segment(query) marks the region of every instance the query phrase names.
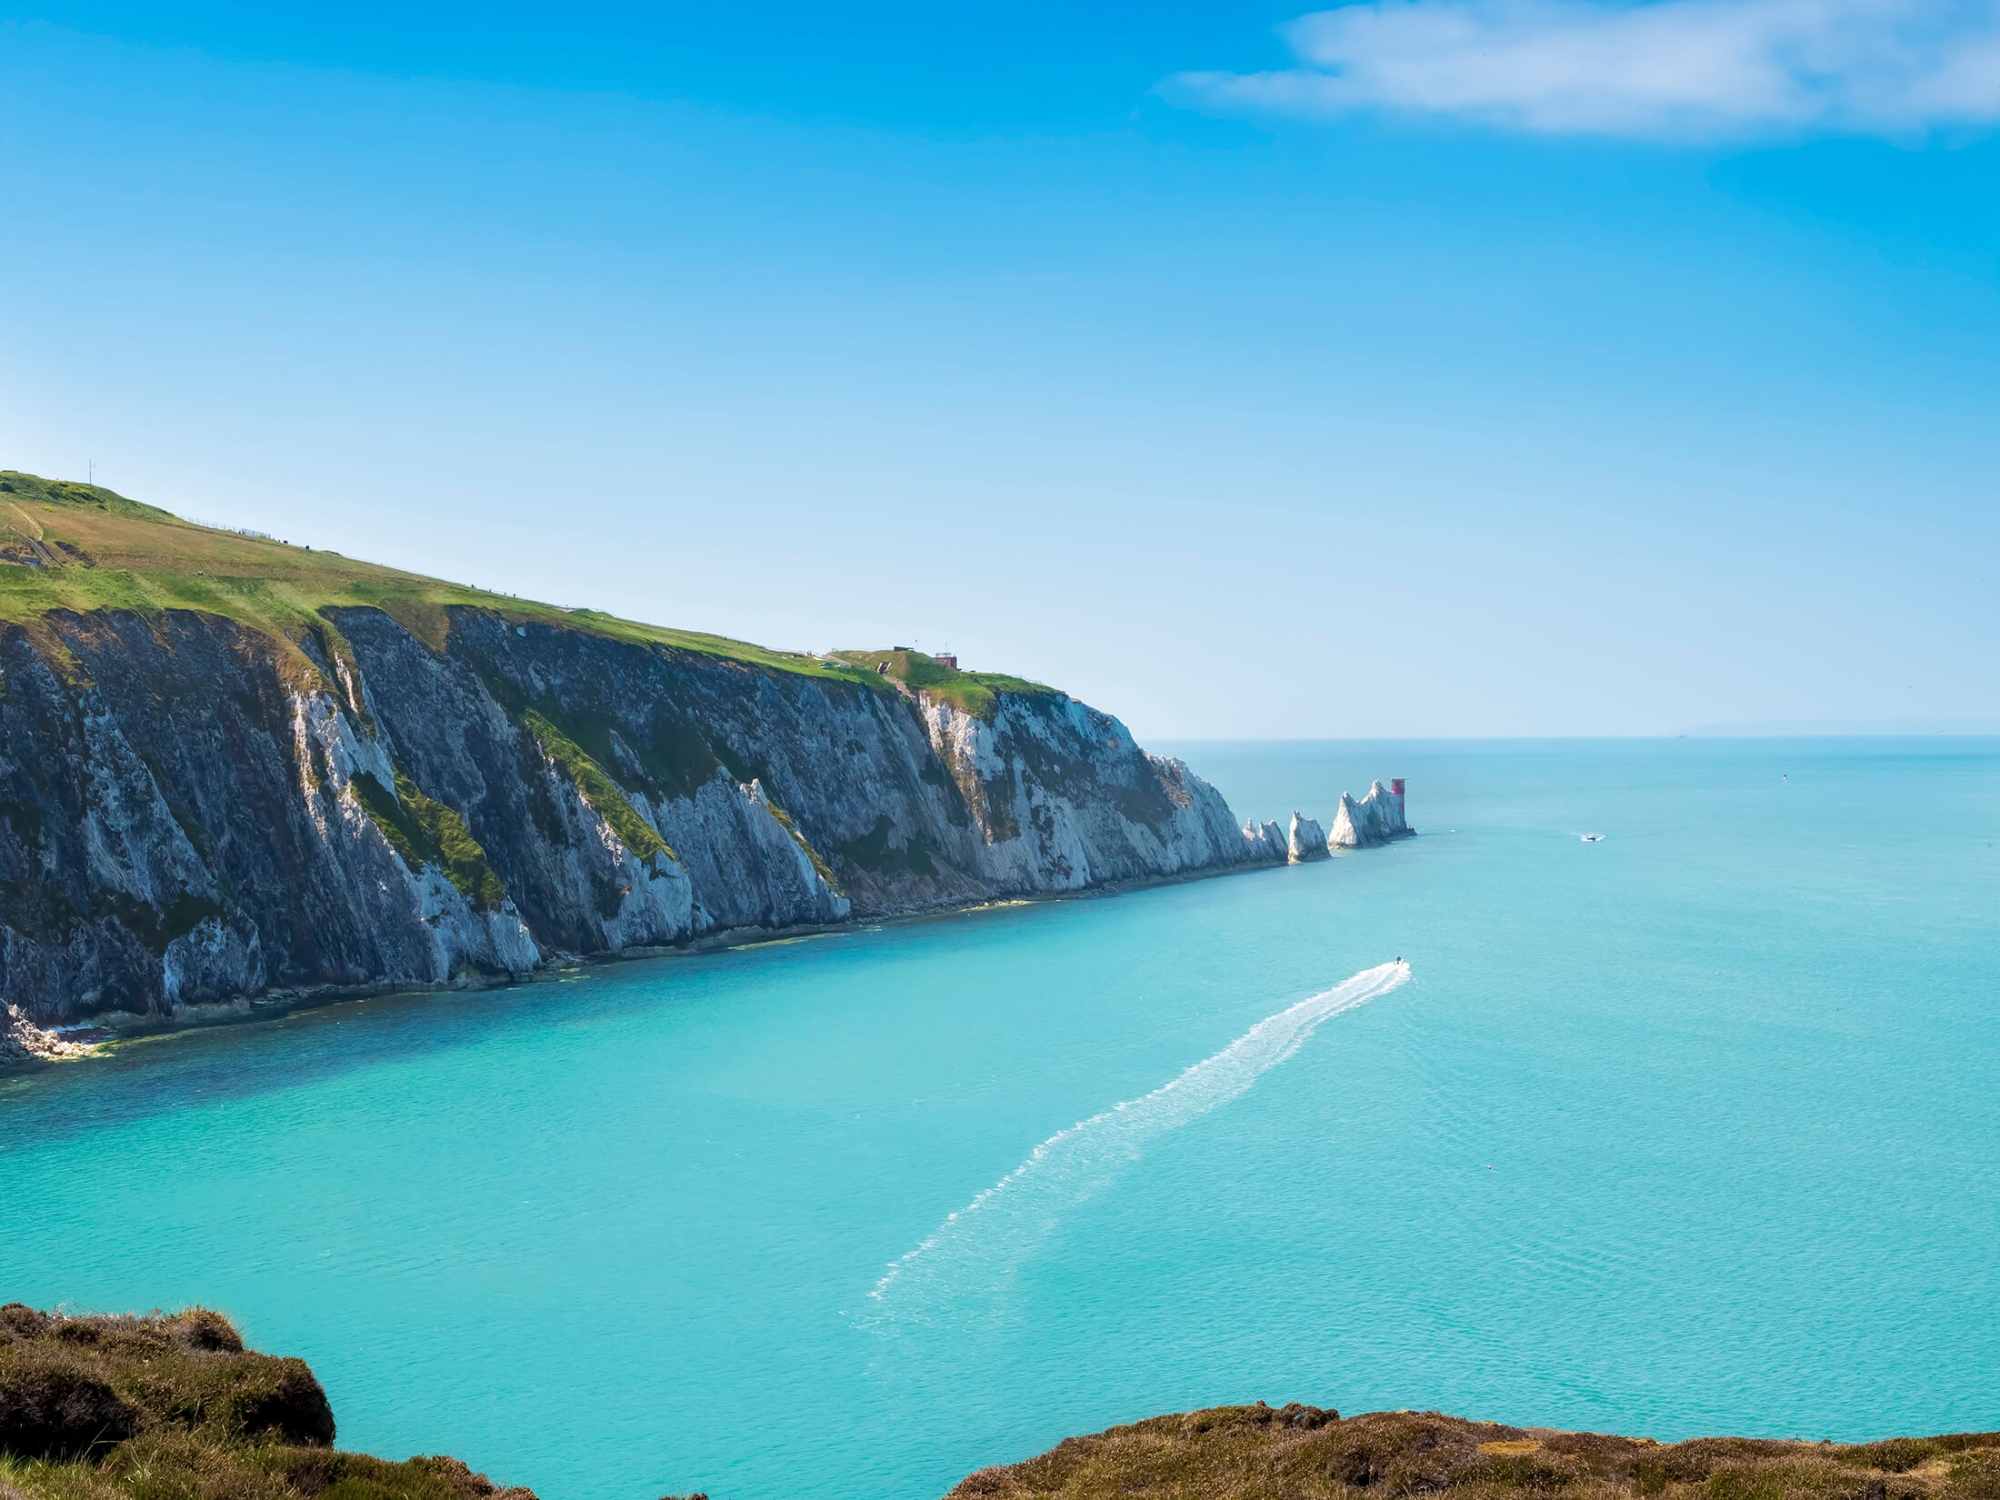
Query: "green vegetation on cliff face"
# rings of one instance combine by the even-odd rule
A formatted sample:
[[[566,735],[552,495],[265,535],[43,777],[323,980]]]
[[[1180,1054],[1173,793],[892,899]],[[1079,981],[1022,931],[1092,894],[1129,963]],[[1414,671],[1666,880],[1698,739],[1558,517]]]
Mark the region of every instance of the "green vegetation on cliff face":
[[[549,624],[640,644],[659,645],[799,675],[883,686],[870,670],[705,634],[635,623],[587,609],[568,610],[480,590],[250,534],[201,526],[102,488],[0,469],[0,620],[31,625],[52,610],[124,609],[146,614],[179,608],[224,617],[288,641],[328,628],[320,611],[348,607],[378,607],[417,637],[439,648],[450,628],[449,611],[455,607],[485,608],[513,622]]]
[[[673,851],[641,816],[598,763],[541,714],[531,709],[523,714],[527,726],[544,752],[559,766],[585,800],[633,854],[643,860],[661,853],[674,858]]]
[[[772,816],[789,835],[805,855],[817,874],[835,893],[843,893],[838,877],[819,852],[798,828],[794,819],[786,811],[767,795],[765,804]]]
[[[334,1450],[335,1422],[322,1388],[303,1361],[246,1352],[237,1331],[220,1314],[198,1308],[163,1317],[46,1315],[17,1303],[0,1307],[0,1496],[7,1500],[497,1500],[534,1500],[527,1489],[502,1490],[454,1458],[418,1457],[399,1463]]]
[[[439,864],[454,887],[478,910],[497,910],[506,897],[505,886],[488,865],[484,851],[455,811],[425,796],[410,777],[397,768],[393,796],[370,772],[357,773],[352,783],[359,801],[411,872],[420,871],[425,864]]]
[[[1065,1442],[1026,1463],[977,1471],[960,1484],[949,1500],[1198,1500],[1401,1500],[1433,1495],[1458,1500],[1910,1500],[2000,1500],[2000,1432],[1895,1440],[1859,1445],[1707,1437],[1664,1446],[1651,1440],[1477,1423],[1431,1413],[1381,1412],[1341,1420],[1336,1413],[1298,1404],[1277,1409],[1261,1404],[1160,1417]]]

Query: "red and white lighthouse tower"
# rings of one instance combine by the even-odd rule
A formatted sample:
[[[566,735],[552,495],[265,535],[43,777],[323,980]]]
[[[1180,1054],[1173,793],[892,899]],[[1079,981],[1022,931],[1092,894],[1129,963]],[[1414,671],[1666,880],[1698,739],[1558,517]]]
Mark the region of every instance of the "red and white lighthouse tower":
[[[1405,800],[1405,778],[1398,777],[1392,779],[1390,783],[1390,790],[1396,805],[1399,817],[1406,823],[1407,819]]]

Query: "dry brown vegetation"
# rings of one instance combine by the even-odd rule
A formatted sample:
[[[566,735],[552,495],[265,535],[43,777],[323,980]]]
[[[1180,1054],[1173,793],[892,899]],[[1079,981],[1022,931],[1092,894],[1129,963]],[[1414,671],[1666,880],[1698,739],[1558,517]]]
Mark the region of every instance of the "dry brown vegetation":
[[[1066,1441],[1021,1465],[984,1469],[963,1480],[949,1500],[1126,1500],[1137,1495],[1159,1500],[1404,1500],[1420,1496],[1450,1496],[1454,1500],[1958,1500],[2000,1500],[2000,1433],[1893,1439],[1860,1446],[1712,1437],[1665,1445],[1642,1439],[1478,1423],[1432,1413],[1380,1412],[1348,1418],[1307,1406],[1274,1408],[1261,1404],[1165,1416]]]
[[[47,1315],[15,1302],[0,1308],[0,1500],[342,1500],[534,1500],[528,1490],[501,1490],[454,1458],[420,1457],[397,1463],[334,1450],[335,1422],[323,1390],[303,1361],[248,1352],[233,1326],[217,1312],[196,1308],[165,1317]]]

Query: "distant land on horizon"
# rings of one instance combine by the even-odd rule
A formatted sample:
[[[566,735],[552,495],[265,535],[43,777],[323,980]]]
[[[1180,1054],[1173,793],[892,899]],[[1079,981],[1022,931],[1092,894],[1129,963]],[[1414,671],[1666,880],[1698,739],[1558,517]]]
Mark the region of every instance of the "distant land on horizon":
[[[1690,737],[1721,738],[1845,737],[2000,736],[2000,718],[1912,719],[1813,719],[1728,722],[1699,724],[1683,732]]]

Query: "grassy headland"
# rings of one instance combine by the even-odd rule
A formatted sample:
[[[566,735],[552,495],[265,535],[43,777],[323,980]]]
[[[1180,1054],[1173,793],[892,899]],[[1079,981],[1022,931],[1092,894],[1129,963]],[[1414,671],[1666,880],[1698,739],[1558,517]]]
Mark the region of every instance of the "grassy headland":
[[[722,636],[639,623],[585,608],[567,609],[435,579],[248,532],[203,526],[99,487],[0,469],[0,620],[32,625],[53,610],[123,609],[147,615],[178,608],[228,618],[276,638],[296,642],[307,629],[319,632],[336,652],[345,646],[323,611],[347,607],[378,607],[435,649],[444,647],[453,606],[486,609],[513,623],[539,623],[730,660],[770,670],[857,683],[892,692],[890,679],[933,694],[975,715],[990,716],[996,692],[1047,693],[1055,690],[1008,674],[961,671],[911,650],[843,651],[824,656],[777,651]]]
[[[1398,1500],[1434,1495],[1459,1500],[1922,1500],[2000,1500],[2000,1432],[1897,1439],[1858,1445],[1708,1437],[1665,1445],[1646,1439],[1476,1423],[1434,1413],[1377,1412],[1341,1420],[1336,1413],[1298,1404],[1277,1409],[1260,1404],[1160,1417],[1065,1441],[1049,1452],[1020,1464],[980,1470],[961,1483],[948,1500],[1191,1500]]]
[[[16,1303],[0,1307],[0,1500],[481,1500],[534,1500],[530,1490],[501,1488],[452,1457],[417,1457],[398,1463],[334,1449],[335,1421],[323,1390],[303,1361],[248,1352],[234,1327],[217,1312],[199,1309],[149,1317],[48,1315]]]
[[[344,607],[378,607],[432,647],[443,647],[453,606],[484,608],[513,622],[535,622],[737,661],[771,670],[883,686],[872,669],[705,634],[633,622],[588,609],[566,609],[456,584],[248,533],[201,526],[101,487],[0,470],[0,620],[32,625],[52,610],[125,609],[147,614],[178,608],[227,618],[274,636],[296,640],[304,629],[328,630],[322,610]]]

